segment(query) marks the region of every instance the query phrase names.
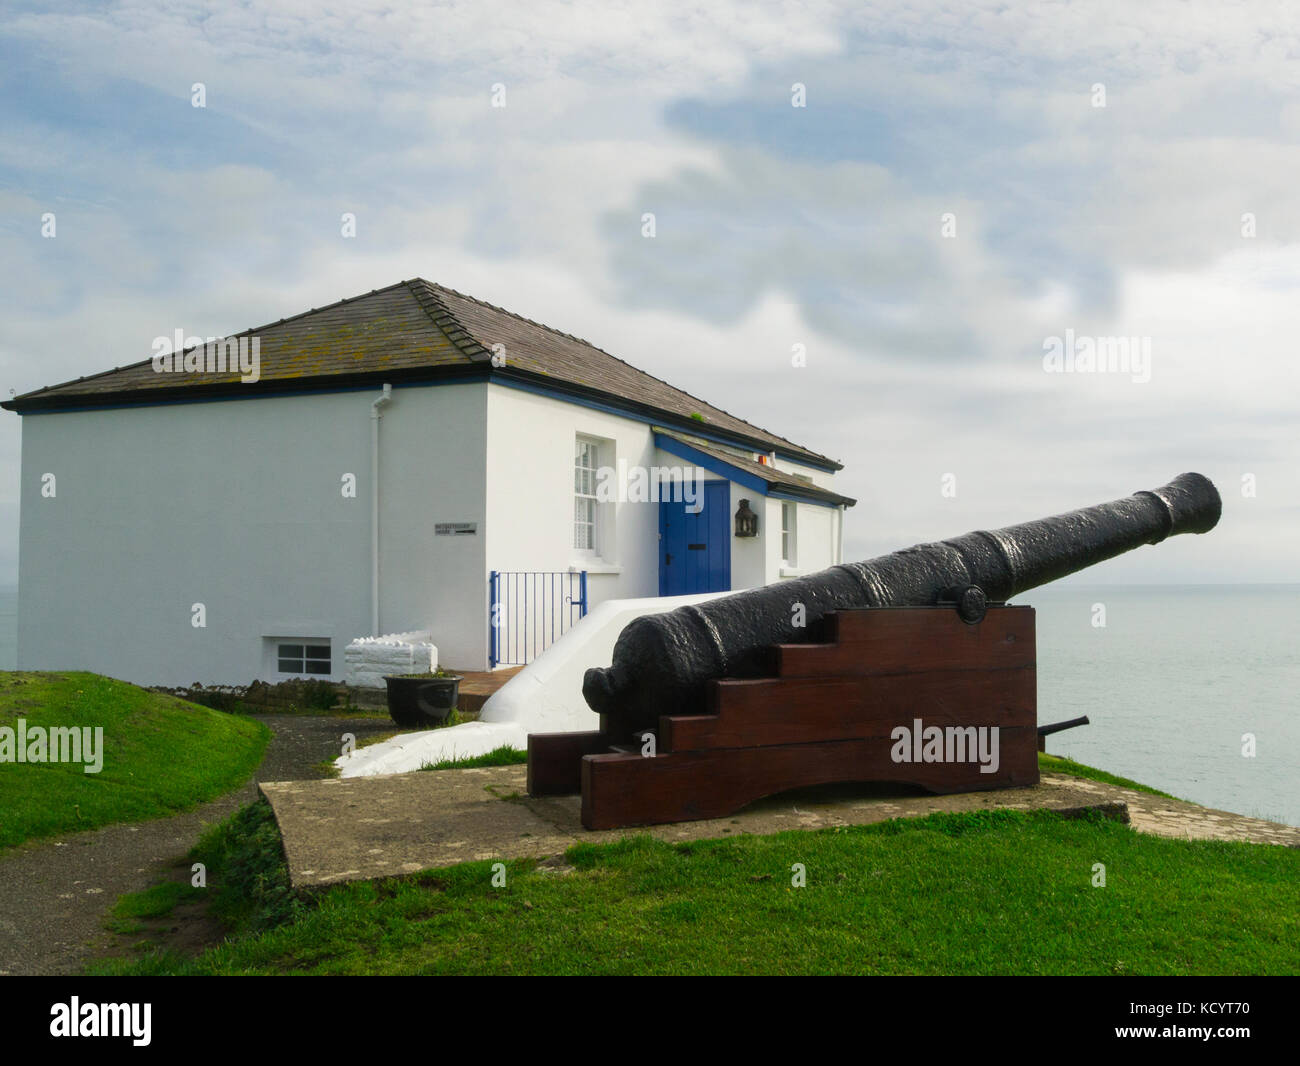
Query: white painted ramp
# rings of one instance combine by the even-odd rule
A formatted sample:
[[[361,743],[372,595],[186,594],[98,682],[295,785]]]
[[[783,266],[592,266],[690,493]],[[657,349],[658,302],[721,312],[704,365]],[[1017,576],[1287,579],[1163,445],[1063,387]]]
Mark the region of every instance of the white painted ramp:
[[[629,621],[641,616],[666,612],[680,606],[704,602],[732,593],[724,592],[690,596],[613,600],[597,605],[539,657],[513,677],[485,703],[478,721],[452,727],[407,734],[355,751],[335,761],[343,778],[409,772],[442,760],[476,757],[506,744],[524,750],[528,733],[583,731],[598,729],[598,716],[587,706],[581,691],[583,675],[589,667],[608,667],[617,638]]]

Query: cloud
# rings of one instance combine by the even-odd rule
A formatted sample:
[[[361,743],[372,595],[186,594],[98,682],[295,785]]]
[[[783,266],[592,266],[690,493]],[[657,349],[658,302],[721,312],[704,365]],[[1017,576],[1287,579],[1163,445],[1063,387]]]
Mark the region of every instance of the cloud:
[[[613,6],[607,3],[407,6],[300,4],[129,3],[56,12],[18,5],[1,16],[0,281],[10,298],[0,332],[3,387],[25,390],[145,357],[149,339],[179,327],[203,335],[230,332],[420,274],[586,338],[732,413],[844,460],[843,491],[862,500],[848,523],[848,552],[860,555],[1112,497],[1199,465],[1230,488],[1254,471],[1260,496],[1235,498],[1224,528],[1203,543],[1113,565],[1120,574],[1295,580],[1296,484],[1292,307],[1300,274],[1300,208],[1293,189],[1300,115],[1295,32],[1271,6],[1197,10],[1181,4],[741,4]],[[1065,333],[1151,337],[1153,380],[1044,374],[1043,339]],[[16,495],[19,420],[0,422],[0,505]],[[43,212],[58,213],[58,239],[39,237]],[[938,495],[942,473],[958,474],[958,498]],[[339,235],[342,212],[358,215],[356,240]],[[193,82],[207,85],[208,108],[189,106]],[[807,109],[789,106],[794,82],[807,86]],[[807,346],[808,367],[789,366],[794,343]],[[656,214],[657,237],[641,237],[643,213]],[[507,107],[490,106],[495,83],[506,85]],[[1106,86],[1106,108],[1092,107],[1094,84]],[[944,214],[956,216],[956,238],[941,235]],[[1259,235],[1240,235],[1248,211]]]

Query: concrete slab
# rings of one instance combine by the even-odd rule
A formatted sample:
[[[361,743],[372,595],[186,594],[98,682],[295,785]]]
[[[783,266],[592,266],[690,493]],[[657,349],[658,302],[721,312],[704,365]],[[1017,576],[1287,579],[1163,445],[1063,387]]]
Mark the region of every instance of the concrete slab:
[[[404,874],[465,861],[558,854],[574,843],[574,839],[512,797],[523,792],[523,775],[510,767],[428,772],[360,778],[260,784],[261,793],[271,802],[281,829],[294,887]]]
[[[982,809],[1048,809],[1064,812],[1109,805],[1109,815],[1129,818],[1136,829],[1160,835],[1202,839],[1223,839],[1300,846],[1300,828],[1249,818],[1115,786],[1058,774],[1045,774],[1037,787],[943,796],[889,792],[869,786],[841,786],[800,791],[760,801],[729,818],[597,832],[581,827],[579,796],[533,799],[525,796],[526,774],[523,765],[332,780],[262,783],[259,789],[272,805],[282,832],[293,886],[307,887],[406,874],[467,861],[556,856],[578,841],[604,842],[644,832],[668,842],[873,823],[893,818]]]

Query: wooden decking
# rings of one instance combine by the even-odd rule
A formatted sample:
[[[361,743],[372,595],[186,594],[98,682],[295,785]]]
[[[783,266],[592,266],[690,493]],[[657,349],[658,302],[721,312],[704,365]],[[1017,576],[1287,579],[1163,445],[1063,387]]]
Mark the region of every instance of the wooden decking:
[[[449,672],[458,673],[462,678],[459,691],[458,710],[463,714],[477,715],[488,698],[521,670],[523,666],[518,666],[486,672],[463,671],[447,668]]]

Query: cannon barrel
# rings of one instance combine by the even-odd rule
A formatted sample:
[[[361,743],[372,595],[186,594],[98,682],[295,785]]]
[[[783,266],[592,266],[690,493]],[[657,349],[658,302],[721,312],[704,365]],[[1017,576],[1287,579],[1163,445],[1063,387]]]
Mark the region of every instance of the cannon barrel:
[[[1086,715],[1072,719],[1037,727],[1037,733],[1040,738],[1059,732],[1090,724],[1090,719]]]
[[[589,707],[603,715],[605,731],[626,736],[656,727],[660,714],[705,714],[706,682],[719,677],[761,677],[768,669],[768,649],[774,644],[815,642],[823,638],[825,613],[844,608],[933,605],[958,590],[977,586],[990,601],[1001,601],[1146,544],[1155,544],[1175,534],[1209,532],[1221,517],[1221,499],[1212,482],[1198,473],[1184,473],[1163,487],[1101,504],[992,531],[978,531],[940,542],[922,544],[867,561],[841,564],[813,574],[631,621],[618,636],[610,667],[587,670],[582,690]]]

